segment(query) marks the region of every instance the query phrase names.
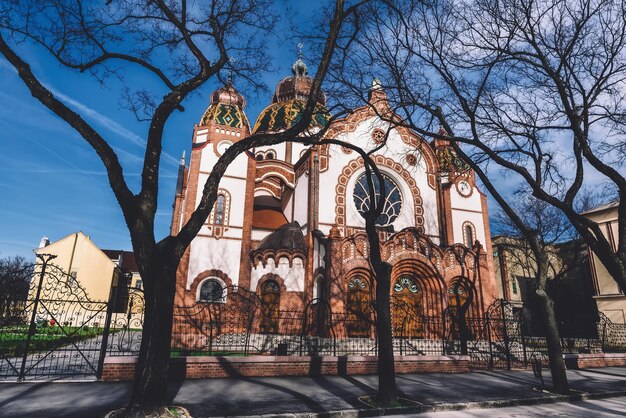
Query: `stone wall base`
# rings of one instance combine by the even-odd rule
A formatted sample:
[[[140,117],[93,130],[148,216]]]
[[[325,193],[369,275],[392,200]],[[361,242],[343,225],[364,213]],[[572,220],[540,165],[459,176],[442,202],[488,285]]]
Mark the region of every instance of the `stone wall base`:
[[[594,353],[592,354],[565,354],[564,359],[567,369],[573,369],[593,368],[602,367],[626,366],[626,353]]]
[[[201,357],[172,357],[170,365],[170,379],[209,378],[238,377],[238,376],[255,377],[343,375],[359,375],[376,374],[378,369],[376,356],[328,356],[320,357],[298,356]],[[466,373],[470,371],[469,356],[457,355],[448,356],[397,356],[395,360],[395,368],[397,374],[420,373]],[[137,357],[113,357],[105,357],[101,381],[121,381],[133,379]]]

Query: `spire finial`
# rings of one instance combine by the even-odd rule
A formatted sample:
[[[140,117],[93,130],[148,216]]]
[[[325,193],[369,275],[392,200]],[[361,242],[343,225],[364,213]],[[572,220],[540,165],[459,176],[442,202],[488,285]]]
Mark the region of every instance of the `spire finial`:
[[[298,50],[298,59],[300,59],[301,61],[303,54],[303,50],[304,44],[301,42],[297,44]]]
[[[227,83],[228,85],[232,85],[233,83],[233,67],[236,60],[234,57],[230,57],[229,60],[229,69]]]
[[[300,77],[309,75],[308,74],[308,70],[306,66],[306,65],[302,59],[302,49],[304,45],[302,43],[298,43],[299,55],[298,53],[299,57],[298,60],[293,64],[292,68],[292,72],[296,77],[300,76]]]

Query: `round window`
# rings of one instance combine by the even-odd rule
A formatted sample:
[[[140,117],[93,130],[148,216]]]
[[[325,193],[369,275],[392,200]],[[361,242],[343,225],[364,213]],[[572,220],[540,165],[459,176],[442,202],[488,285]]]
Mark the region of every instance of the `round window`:
[[[402,197],[398,186],[387,174],[382,174],[384,185],[384,190],[385,196],[383,209],[376,222],[377,226],[388,226],[392,224],[400,214],[402,207]],[[364,217],[370,207],[372,199],[365,172],[358,179],[354,187],[353,193],[354,203],[358,212]],[[380,196],[381,188],[377,176],[372,176],[376,202]]]

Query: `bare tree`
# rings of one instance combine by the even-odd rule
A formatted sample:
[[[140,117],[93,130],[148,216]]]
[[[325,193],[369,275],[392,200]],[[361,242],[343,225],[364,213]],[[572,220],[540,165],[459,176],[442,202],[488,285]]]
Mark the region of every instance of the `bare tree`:
[[[526,225],[537,231],[540,243],[548,258],[548,266],[546,290],[555,304],[555,315],[559,325],[560,337],[564,338],[563,331],[573,331],[563,326],[576,322],[583,333],[586,324],[589,329],[591,322],[595,320],[593,301],[590,294],[585,298],[559,292],[559,287],[567,280],[577,277],[575,285],[580,288],[589,277],[584,277],[587,264],[585,255],[587,248],[576,232],[574,228],[561,211],[545,202],[536,199],[525,192],[513,194],[511,205]],[[533,250],[524,235],[504,212],[500,211],[493,216],[494,230],[503,235],[498,243],[498,255],[507,261],[501,262],[500,269],[505,268],[501,263],[506,263],[506,270],[521,272],[524,277],[535,279],[530,284],[535,283],[537,276],[537,263]],[[525,308],[531,311],[531,323],[537,323],[541,327],[532,293],[524,300]],[[571,300],[557,299],[561,296],[568,296]],[[575,303],[575,309],[567,308]],[[502,283],[504,293],[506,285]],[[567,317],[562,315],[567,312]]]
[[[33,277],[34,266],[33,263],[20,256],[0,258],[0,323],[8,325],[18,322],[24,319],[22,316],[24,312],[26,301],[28,297],[29,284]]]
[[[405,118],[403,122],[426,137],[449,141],[459,155],[465,158],[506,213],[524,234],[538,263],[537,293],[544,300],[545,318],[555,326],[551,302],[544,291],[549,268],[547,255],[542,251],[540,236],[507,204],[509,188],[522,187],[536,198],[560,210],[599,258],[622,289],[626,290],[626,179],[623,173],[626,55],[626,10],[618,0],[503,0],[442,0],[428,1],[401,0],[383,2],[367,13],[362,37],[352,44],[350,77],[338,77],[349,91],[356,92],[365,72],[376,72],[389,92],[394,109]],[[618,248],[614,249],[595,223],[583,216],[576,203],[589,180],[589,172],[596,172],[619,198]],[[566,379],[556,332],[547,337],[556,390],[566,391]]]
[[[241,77],[253,80],[252,74],[267,67],[268,59],[264,52],[264,40],[279,14],[268,0],[251,0],[194,2],[162,0],[149,1],[131,0],[108,1],[104,4],[70,0],[43,1],[17,0],[0,5],[0,53],[13,65],[33,96],[78,132],[97,154],[104,164],[111,188],[120,206],[130,233],[133,248],[145,289],[145,316],[142,341],[131,401],[124,412],[128,415],[139,415],[158,410],[165,404],[176,271],[180,258],[210,213],[216,199],[219,182],[228,165],[245,150],[295,139],[307,143],[315,142],[315,135],[309,135],[308,128],[321,87],[344,23],[361,3],[337,0],[330,10],[323,51],[302,118],[291,128],[281,133],[253,135],[231,146],[218,161],[206,183],[199,204],[189,220],[176,236],[168,236],[158,241],[154,235],[154,220],[157,204],[159,173],[164,128],[172,113],[184,110],[182,102],[209,80],[218,76],[233,55],[237,57],[237,71]],[[48,51],[63,66],[83,72],[90,72],[98,82],[106,83],[109,76],[120,76],[125,68],[136,67],[162,82],[160,91],[138,91],[128,103],[130,110],[143,113],[149,125],[139,193],[135,193],[129,188],[117,156],[105,138],[78,113],[59,100],[43,83],[17,51],[21,41],[37,45]]]

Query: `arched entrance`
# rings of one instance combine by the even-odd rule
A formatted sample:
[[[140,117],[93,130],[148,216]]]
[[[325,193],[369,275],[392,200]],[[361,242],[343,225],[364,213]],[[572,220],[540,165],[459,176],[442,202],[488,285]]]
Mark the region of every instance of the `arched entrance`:
[[[470,324],[468,324],[468,314],[474,300],[472,288],[469,283],[465,283],[466,279],[462,278],[457,278],[450,283],[447,292],[448,305],[447,309],[450,320],[450,338],[454,340],[466,340],[471,337]]]
[[[349,337],[369,337],[371,325],[370,318],[370,289],[369,282],[361,275],[356,275],[349,279],[347,289],[347,331]]]
[[[424,333],[423,302],[423,291],[414,278],[406,274],[400,276],[394,283],[392,291],[392,325],[395,338],[423,338]]]
[[[261,293],[261,315],[260,332],[265,333],[274,334],[278,333],[279,325],[280,293],[280,286],[276,280],[267,280],[262,284]]]

